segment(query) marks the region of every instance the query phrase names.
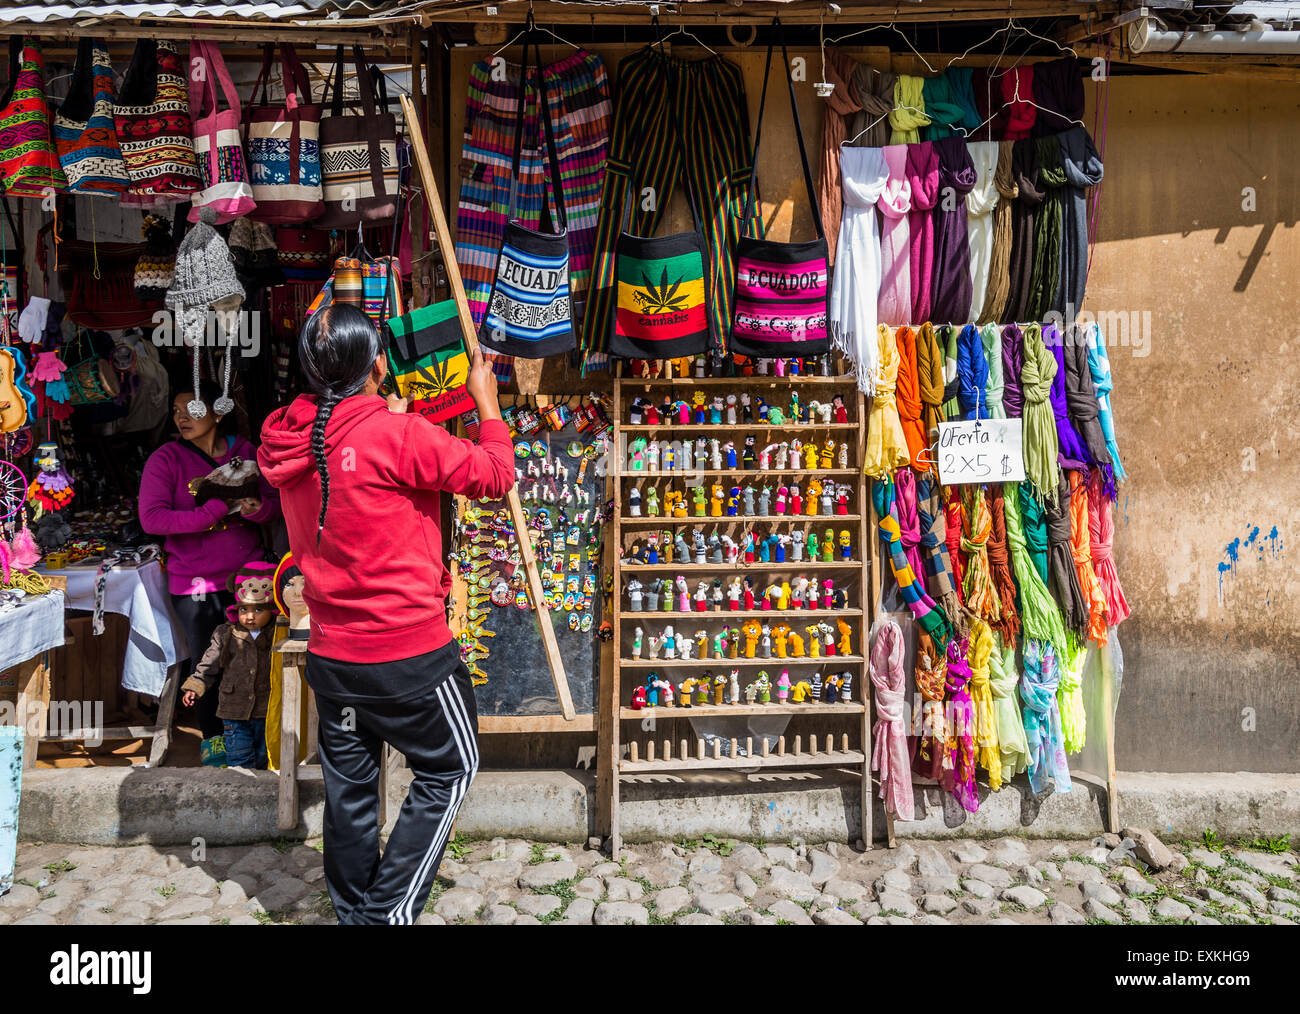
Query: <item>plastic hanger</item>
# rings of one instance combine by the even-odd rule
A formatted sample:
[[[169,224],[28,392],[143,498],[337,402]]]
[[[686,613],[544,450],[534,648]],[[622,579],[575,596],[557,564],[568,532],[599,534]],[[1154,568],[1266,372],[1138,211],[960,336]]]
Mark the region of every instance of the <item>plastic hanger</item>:
[[[526,36],[532,31],[540,31],[550,35],[559,42],[569,46],[578,51],[581,47],[562,37],[550,29],[537,25],[534,18],[532,4],[530,4],[528,16],[526,22],[525,28],[491,54],[491,57],[495,57],[511,46],[522,37]]]

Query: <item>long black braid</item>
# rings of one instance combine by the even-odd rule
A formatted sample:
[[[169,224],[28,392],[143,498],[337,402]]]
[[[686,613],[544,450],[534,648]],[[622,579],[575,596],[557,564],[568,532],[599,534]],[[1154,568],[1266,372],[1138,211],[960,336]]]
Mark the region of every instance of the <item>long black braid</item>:
[[[325,435],[328,422],[335,407],[343,400],[362,391],[383,348],[379,334],[371,320],[357,307],[346,304],[334,304],[309,318],[300,336],[299,349],[301,367],[307,386],[319,398],[311,435],[311,446],[321,483],[321,506],[318,521],[317,544],[323,531],[329,498],[330,482],[326,456]]]
[[[335,406],[342,400],[339,396],[327,393],[319,397],[311,434],[311,446],[316,462],[321,485],[321,504],[318,521],[317,544],[323,529],[328,505],[330,481],[325,450],[325,432],[328,421]]]

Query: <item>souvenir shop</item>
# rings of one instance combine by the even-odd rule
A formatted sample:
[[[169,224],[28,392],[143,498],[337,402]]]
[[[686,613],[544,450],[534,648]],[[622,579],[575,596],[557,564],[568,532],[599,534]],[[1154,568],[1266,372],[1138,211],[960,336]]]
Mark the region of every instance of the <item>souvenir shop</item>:
[[[138,509],[139,474],[147,455],[172,435],[170,392],[212,386],[253,444],[267,411],[296,394],[295,333],[326,300],[357,301],[386,333],[397,391],[432,419],[472,437],[476,420],[462,384],[475,341],[492,359],[515,444],[517,488],[502,501],[451,503],[454,626],[475,681],[485,766],[567,766],[593,747],[599,829],[620,846],[620,801],[628,783],[662,781],[686,792],[698,773],[848,773],[861,785],[856,840],[893,839],[893,825],[950,804],[974,814],[988,793],[1025,778],[1033,793],[1068,791],[1077,766],[1106,783],[1114,822],[1112,723],[1121,672],[1117,629],[1130,613],[1111,554],[1125,392],[1113,399],[1106,335],[1082,318],[1105,159],[1105,84],[1038,7],[1025,19],[983,12],[937,26],[809,4],[743,5],[749,21],[694,25],[653,5],[623,3],[608,24],[567,4],[506,5],[503,19],[476,22],[434,2],[398,59],[276,42],[248,51],[237,74],[222,42],[146,39],[131,47],[81,38],[57,88],[38,39],[16,40],[3,116],[40,139],[0,151],[12,215],[8,248],[34,252],[35,270],[12,280],[4,367],[19,396],[5,422],[8,528],[6,627],[61,576],[68,600],[86,577],[87,639],[101,636],[115,573],[165,567],[148,610],[169,667],[151,655],[157,681],[119,684],[155,697],[186,665],[163,620],[175,575]],[[193,495],[235,505],[257,496],[257,478],[225,467]],[[238,327],[194,342],[214,308],[261,320],[261,350],[247,355]],[[179,337],[159,343],[150,324],[157,309],[173,310]],[[100,242],[127,214],[134,213],[141,236]],[[267,566],[292,567],[266,524]],[[303,703],[303,755],[311,761],[310,707]],[[185,86],[186,60],[212,70]]]

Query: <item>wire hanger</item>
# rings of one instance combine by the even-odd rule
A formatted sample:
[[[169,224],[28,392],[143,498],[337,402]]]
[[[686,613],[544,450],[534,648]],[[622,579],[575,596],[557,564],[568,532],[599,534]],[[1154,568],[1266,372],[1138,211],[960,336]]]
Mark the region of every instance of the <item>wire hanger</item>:
[[[525,28],[491,54],[491,57],[495,57],[511,46],[522,37],[526,36],[533,31],[540,31],[550,35],[559,42],[564,44],[575,50],[580,50],[580,46],[565,39],[550,29],[536,24],[534,17],[532,4],[530,2]]]
[[[1069,119],[1064,117],[1057,111],[1041,106],[1029,99],[1022,98],[1019,93],[1019,85],[1020,79],[1018,75],[1014,80],[1014,93],[1010,100],[1003,103],[990,113],[988,118],[971,131],[972,134],[976,133],[984,127],[991,123],[1002,110],[1017,102],[1024,102],[1041,111],[1070,123],[1086,128],[1086,123],[1079,119]]]
[[[856,135],[851,139],[841,142],[841,147],[846,147],[851,146],[861,137],[881,122],[891,115],[893,111],[901,109],[910,110],[926,116],[925,110],[908,105],[894,106],[891,110],[883,114],[866,126]]]
[[[895,23],[899,8],[897,4],[895,10],[889,22],[883,25],[879,24],[857,30],[836,38],[822,41],[823,52],[826,44],[836,44],[866,33],[882,28],[890,29],[903,38],[908,47],[932,75],[939,73],[915,47],[910,40]]]
[[[1063,45],[1055,39],[1035,33],[1012,16],[1008,23],[1009,29],[1013,27],[1033,38],[1051,43],[1061,52],[1068,52],[1078,59],[1078,53],[1071,47]],[[1028,54],[1028,48],[1018,55],[1016,59],[1007,70],[1015,69]]]
[[[656,39],[656,43],[662,48],[664,42],[674,36],[680,34],[685,35],[708,52],[715,56],[720,55],[686,28],[684,24],[679,24],[675,29]],[[653,15],[651,21],[652,26],[658,27],[659,22],[659,15]]]

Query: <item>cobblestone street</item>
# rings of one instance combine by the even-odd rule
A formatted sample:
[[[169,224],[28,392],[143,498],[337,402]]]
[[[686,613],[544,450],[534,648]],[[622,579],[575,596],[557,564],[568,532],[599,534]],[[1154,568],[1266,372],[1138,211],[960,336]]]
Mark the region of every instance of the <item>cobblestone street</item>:
[[[1300,874],[1295,853],[1193,845],[1163,846],[1148,835],[1138,840],[1137,857],[1112,837],[1103,846],[1087,841],[919,841],[863,854],[836,844],[812,847],[714,840],[636,845],[615,864],[596,851],[509,839],[452,843],[421,922],[425,924],[891,924],[1292,924],[1300,919]],[[0,925],[166,924],[171,925],[333,924],[334,920],[323,877],[320,841],[209,848],[197,861],[186,848],[20,845],[14,888],[0,899]]]

